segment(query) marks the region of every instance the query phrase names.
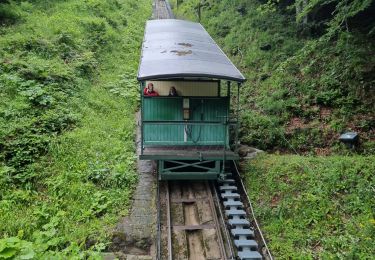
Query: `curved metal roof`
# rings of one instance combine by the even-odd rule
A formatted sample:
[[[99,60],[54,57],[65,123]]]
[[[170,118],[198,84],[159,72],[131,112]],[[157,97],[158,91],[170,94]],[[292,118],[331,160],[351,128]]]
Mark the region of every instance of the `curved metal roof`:
[[[138,80],[162,79],[188,77],[199,78],[210,78],[231,80],[239,82],[245,81],[244,77],[205,30],[201,24],[187,21],[172,19],[163,19],[161,20],[151,20],[147,22],[145,32],[141,56],[138,73]]]

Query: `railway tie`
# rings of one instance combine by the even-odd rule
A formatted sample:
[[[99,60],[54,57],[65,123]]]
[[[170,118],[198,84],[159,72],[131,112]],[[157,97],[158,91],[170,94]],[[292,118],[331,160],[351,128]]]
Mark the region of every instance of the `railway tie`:
[[[237,190],[234,179],[228,179],[220,181],[219,185],[220,195],[222,199],[229,225],[231,229],[231,233],[234,239],[234,245],[236,246],[238,253],[238,257],[242,260],[255,260],[262,259],[261,255],[258,251],[258,245],[254,238],[254,232],[250,226],[250,222],[246,218],[246,213],[243,204],[240,200],[240,195]]]

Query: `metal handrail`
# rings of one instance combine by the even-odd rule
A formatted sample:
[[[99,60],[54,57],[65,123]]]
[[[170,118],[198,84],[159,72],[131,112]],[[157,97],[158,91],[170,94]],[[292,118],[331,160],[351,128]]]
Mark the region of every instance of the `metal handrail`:
[[[143,123],[146,124],[181,124],[185,125],[189,124],[194,125],[202,125],[206,124],[215,125],[234,125],[238,122],[234,121],[228,121],[228,123],[221,121],[197,121],[187,120],[189,121],[179,120],[143,120]]]

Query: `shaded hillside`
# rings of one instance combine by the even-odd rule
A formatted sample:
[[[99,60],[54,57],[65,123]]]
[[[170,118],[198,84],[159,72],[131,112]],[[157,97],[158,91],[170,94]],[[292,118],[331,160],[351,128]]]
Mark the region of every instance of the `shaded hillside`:
[[[350,153],[338,140],[339,134],[350,129],[360,133],[361,143],[356,152],[369,155],[336,156],[305,156],[265,154],[243,164],[242,173],[247,182],[248,191],[254,203],[255,212],[272,253],[277,259],[370,259],[374,254],[374,213],[373,196],[374,192],[375,116],[375,15],[375,1],[326,1],[322,0],[304,1],[295,1],[215,0],[186,0],[173,3],[179,17],[201,21],[215,39],[239,66],[248,79],[242,90],[242,118],[241,141],[257,147],[277,152],[325,155],[329,154]]]
[[[242,89],[243,111],[241,136],[242,142],[250,144],[262,149],[290,151],[292,147],[303,153],[324,154],[336,153],[346,150],[337,140],[340,133],[350,130],[360,132],[361,144],[357,151],[364,153],[373,153],[375,148],[375,97],[375,15],[375,4],[370,1],[350,1],[345,5],[343,1],[307,1],[308,5],[297,7],[293,1],[273,1],[237,0],[226,1],[210,0],[203,1],[193,0],[186,0],[177,2],[171,0],[178,17],[198,20],[199,12],[203,24],[246,75],[248,80]]]

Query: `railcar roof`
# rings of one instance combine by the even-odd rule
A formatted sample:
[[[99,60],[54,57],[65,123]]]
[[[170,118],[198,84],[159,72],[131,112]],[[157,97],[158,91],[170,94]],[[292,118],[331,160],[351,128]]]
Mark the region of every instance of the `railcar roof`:
[[[162,20],[151,20],[147,22],[144,37],[141,56],[138,73],[138,81],[149,80],[180,78],[208,78],[223,79],[241,82],[245,81],[245,78],[229,59],[206,31],[201,24],[192,22],[174,19],[164,19]]]

